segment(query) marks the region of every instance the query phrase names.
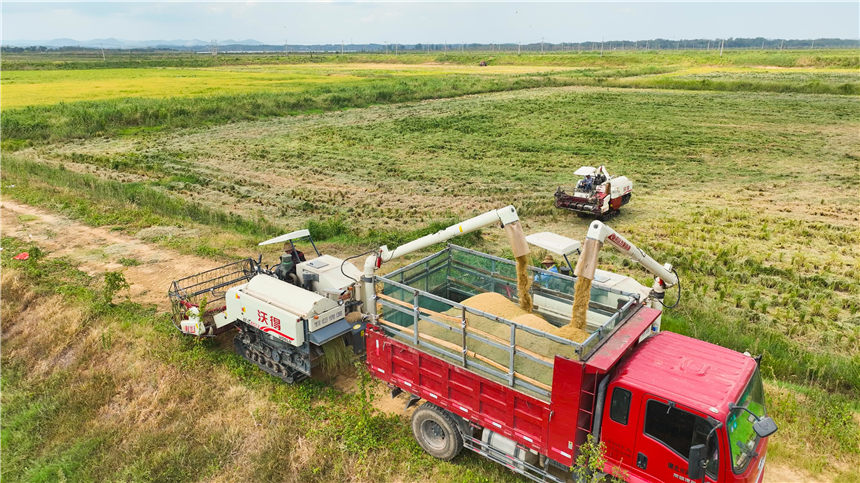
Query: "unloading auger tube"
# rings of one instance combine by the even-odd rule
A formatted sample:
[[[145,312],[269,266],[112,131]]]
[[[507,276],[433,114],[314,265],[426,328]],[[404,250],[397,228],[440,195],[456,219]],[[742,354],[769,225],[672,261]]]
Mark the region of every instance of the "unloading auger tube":
[[[500,209],[493,210],[448,227],[435,233],[414,240],[389,251],[388,246],[382,246],[372,254],[366,258],[362,280],[364,284],[363,297],[364,312],[371,315],[376,315],[376,306],[374,298],[375,290],[373,283],[373,277],[375,272],[383,263],[405,255],[448,240],[457,236],[466,234],[500,222],[502,226],[508,228],[508,234],[512,239],[516,257],[518,249],[528,251],[527,243],[519,225],[519,219],[515,208],[510,205]]]
[[[608,243],[625,255],[629,258],[639,263],[656,276],[652,288],[652,297],[662,302],[666,288],[674,286],[679,283],[678,277],[671,264],[662,265],[610,227],[599,221],[593,221],[589,227],[583,247],[582,254],[575,270],[575,274],[593,280],[598,254],[604,243]]]

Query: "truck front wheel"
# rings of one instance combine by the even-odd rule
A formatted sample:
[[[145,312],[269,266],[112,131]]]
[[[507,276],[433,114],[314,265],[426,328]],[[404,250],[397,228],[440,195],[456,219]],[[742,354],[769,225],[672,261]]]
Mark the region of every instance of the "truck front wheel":
[[[463,447],[463,439],[452,416],[441,408],[428,402],[426,402],[414,412],[412,418],[412,428],[415,439],[426,452],[439,459],[449,461],[458,455]]]

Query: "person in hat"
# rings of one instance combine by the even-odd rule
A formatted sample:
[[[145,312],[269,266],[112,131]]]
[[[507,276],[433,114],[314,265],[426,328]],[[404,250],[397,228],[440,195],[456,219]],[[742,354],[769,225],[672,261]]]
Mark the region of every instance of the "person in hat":
[[[549,272],[553,272],[558,273],[559,271],[554,259],[551,255],[547,254],[545,258],[541,262],[542,267]],[[550,276],[543,274],[539,274],[535,276],[535,281],[542,282],[549,280]]]

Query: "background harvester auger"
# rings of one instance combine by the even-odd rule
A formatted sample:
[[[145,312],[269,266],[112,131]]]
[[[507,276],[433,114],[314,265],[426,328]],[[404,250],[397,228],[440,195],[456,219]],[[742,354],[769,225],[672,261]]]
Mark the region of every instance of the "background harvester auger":
[[[639,263],[655,276],[649,298],[662,302],[667,287],[678,285],[680,291],[680,284],[677,274],[670,263],[662,265],[610,227],[599,221],[593,221],[590,226],[583,245],[581,254],[574,271],[577,278],[572,309],[571,326],[581,329],[585,327],[586,315],[590,298],[591,286],[597,266],[599,253],[604,243],[608,243],[629,258]]]

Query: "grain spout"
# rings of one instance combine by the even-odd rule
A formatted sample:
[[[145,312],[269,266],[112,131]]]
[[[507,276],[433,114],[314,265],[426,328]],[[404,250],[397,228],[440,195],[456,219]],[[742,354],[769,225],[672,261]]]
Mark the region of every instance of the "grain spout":
[[[598,255],[603,243],[593,239],[586,239],[584,244],[582,253],[574,270],[577,280],[574,289],[574,299],[572,307],[571,321],[569,325],[562,328],[559,335],[574,340],[583,336],[586,332],[587,313],[590,300],[591,286],[596,268]]]
[[[528,269],[528,255],[530,250],[521,226],[520,222],[516,222],[508,224],[504,227],[516,260],[517,284],[519,301],[520,308],[530,313],[533,309],[533,301],[530,293],[532,281]]]

